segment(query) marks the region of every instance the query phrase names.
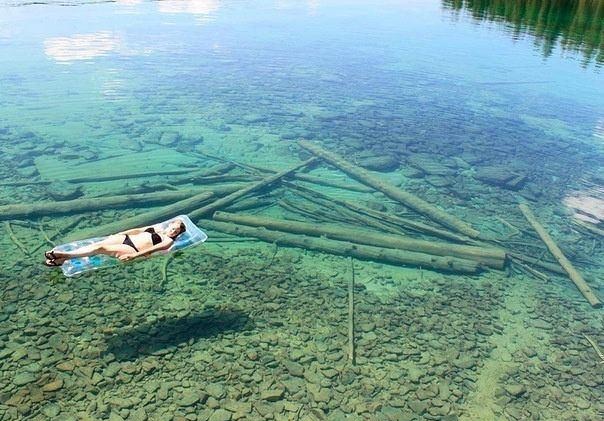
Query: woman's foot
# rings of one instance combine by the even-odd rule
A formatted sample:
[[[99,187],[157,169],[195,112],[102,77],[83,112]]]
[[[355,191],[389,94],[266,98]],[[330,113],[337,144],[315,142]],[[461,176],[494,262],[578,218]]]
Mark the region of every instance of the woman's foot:
[[[64,258],[61,262],[61,260],[57,261],[57,259],[46,259],[44,264],[49,267],[57,267],[61,266],[64,262]]]
[[[45,255],[46,259],[44,264],[47,266],[52,267],[56,267],[60,266],[64,263],[67,258],[63,253],[56,251],[54,249],[49,251],[45,252]]]
[[[65,260],[67,258],[67,254],[63,252],[57,251],[55,249],[45,252],[45,256],[47,260],[56,260],[61,259]]]

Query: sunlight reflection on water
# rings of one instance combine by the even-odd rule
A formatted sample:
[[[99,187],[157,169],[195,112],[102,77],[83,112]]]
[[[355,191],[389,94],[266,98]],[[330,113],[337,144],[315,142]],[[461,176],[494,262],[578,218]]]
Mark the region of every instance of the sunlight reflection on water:
[[[44,41],[44,51],[46,55],[59,62],[69,62],[77,60],[86,60],[105,55],[118,49],[121,45],[121,41],[120,37],[109,31],[101,31],[96,33],[86,34],[78,34],[68,37],[57,37],[49,38]]]

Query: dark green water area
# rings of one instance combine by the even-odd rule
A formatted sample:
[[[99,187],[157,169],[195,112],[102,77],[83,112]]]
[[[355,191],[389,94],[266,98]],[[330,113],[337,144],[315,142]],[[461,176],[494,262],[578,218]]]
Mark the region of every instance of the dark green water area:
[[[0,420],[204,421],[253,420],[375,420],[380,421],[601,420],[604,413],[604,318],[596,300],[604,300],[604,1],[592,0],[222,1],[218,0],[4,1],[0,8]],[[116,232],[120,221],[150,221],[168,206],[190,216],[210,237],[202,246],[66,278],[59,269],[44,267],[44,251],[71,240]],[[581,292],[552,254],[554,242],[588,287]],[[528,208],[550,239],[547,245],[518,205]],[[269,178],[267,182],[234,200],[217,200]],[[318,158],[283,177],[270,177],[314,157]],[[210,190],[213,196],[193,204],[181,201]]]

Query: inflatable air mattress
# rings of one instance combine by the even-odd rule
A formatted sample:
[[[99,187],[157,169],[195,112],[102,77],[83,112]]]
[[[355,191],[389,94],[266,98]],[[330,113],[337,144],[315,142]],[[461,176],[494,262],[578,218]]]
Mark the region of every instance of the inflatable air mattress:
[[[183,221],[186,226],[186,231],[177,237],[173,245],[167,250],[155,252],[151,255],[165,254],[197,245],[204,242],[208,238],[205,232],[200,229],[185,215],[180,215],[155,225],[160,230],[164,230],[174,220],[179,219]],[[71,277],[86,272],[116,265],[120,262],[118,259],[105,255],[96,255],[88,257],[74,258],[65,261],[61,266],[64,276]],[[76,241],[55,247],[56,251],[69,251],[104,240],[107,237],[96,237],[88,239]]]

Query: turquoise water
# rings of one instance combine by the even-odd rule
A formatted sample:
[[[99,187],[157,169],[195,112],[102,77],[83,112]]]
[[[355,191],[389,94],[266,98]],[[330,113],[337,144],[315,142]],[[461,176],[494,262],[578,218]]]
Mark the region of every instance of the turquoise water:
[[[24,419],[197,420],[260,419],[483,420],[494,419],[595,420],[604,411],[600,357],[585,336],[603,345],[601,310],[591,308],[557,265],[516,205],[526,202],[595,292],[603,298],[604,160],[603,6],[599,1],[295,1],[143,0],[21,2],[10,0],[0,4],[0,218],[3,224],[0,305],[0,420]],[[69,280],[42,265],[44,250],[117,221],[159,208],[179,199],[105,206],[106,196],[223,188],[258,180],[270,171],[289,168],[310,156],[296,141],[308,139],[467,223],[482,233],[481,241],[464,239],[467,244],[500,248],[550,264],[550,268],[517,261],[473,275],[431,270],[423,264],[394,264],[345,251],[322,253],[315,246],[287,247],[279,241],[230,234],[200,217],[197,225],[208,230],[209,243],[183,254],[124,265]],[[436,237],[378,218],[348,214],[335,200],[345,199],[383,213],[442,228],[435,219],[359,183],[334,167],[319,163],[307,173],[323,181],[346,183],[348,189],[295,181],[326,195],[327,201],[314,203],[287,184],[278,185],[226,211],[323,224],[340,224],[341,229],[367,230],[450,244],[451,238]],[[356,365],[348,361],[347,287],[354,272]],[[56,207],[32,215],[4,205],[47,203]],[[59,209],[61,201],[92,198],[100,207]],[[238,164],[227,173],[196,174],[226,161]]]

